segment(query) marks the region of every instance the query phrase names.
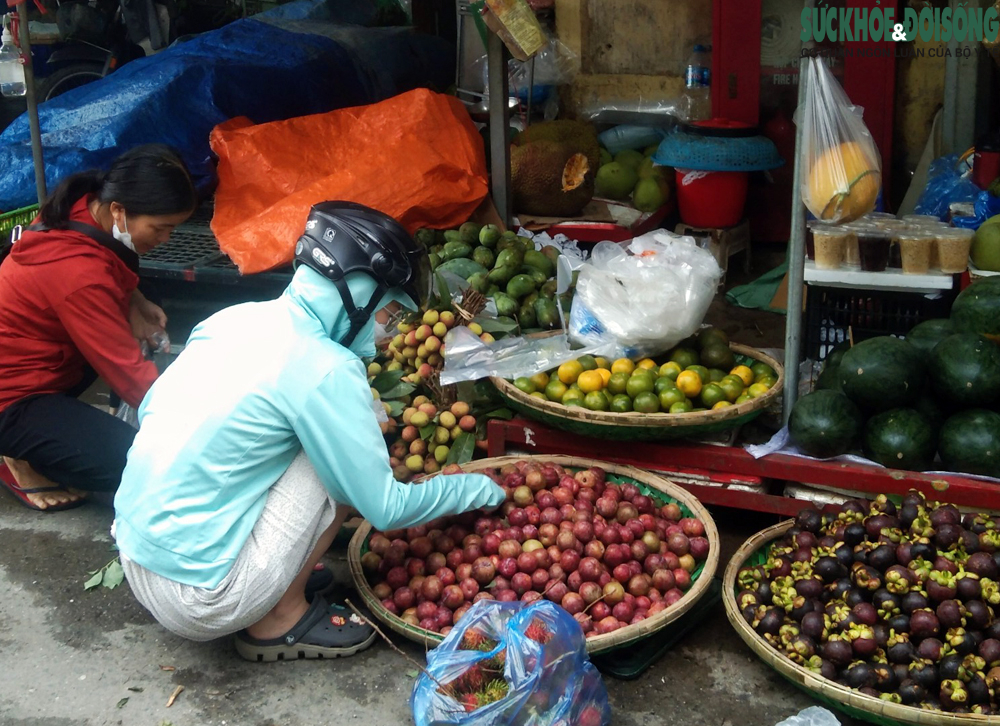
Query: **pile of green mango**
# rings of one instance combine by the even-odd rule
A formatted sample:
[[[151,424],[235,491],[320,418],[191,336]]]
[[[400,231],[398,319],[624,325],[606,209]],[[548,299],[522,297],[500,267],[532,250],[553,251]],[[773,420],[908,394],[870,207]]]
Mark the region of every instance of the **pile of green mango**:
[[[445,231],[422,229],[417,231],[416,238],[428,251],[432,270],[451,272],[466,280],[471,288],[494,300],[499,317],[515,319],[522,330],[538,328],[553,329],[560,325],[556,297],[556,261],[560,253],[556,247],[547,246],[537,251],[532,241],[511,231],[501,232],[496,225],[467,222],[458,229]]]

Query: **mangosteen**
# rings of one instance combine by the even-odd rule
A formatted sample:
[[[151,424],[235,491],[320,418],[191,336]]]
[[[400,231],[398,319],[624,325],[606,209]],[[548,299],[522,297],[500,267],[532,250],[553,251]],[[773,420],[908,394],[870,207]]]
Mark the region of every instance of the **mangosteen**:
[[[834,551],[834,555],[839,563],[846,568],[850,566],[854,561],[854,551],[853,546],[845,543],[838,546]]]
[[[872,603],[882,616],[886,618],[899,612],[900,598],[896,595],[892,594],[888,589],[883,588],[874,593],[872,599]]]
[[[942,654],[944,649],[944,644],[938,639],[934,637],[927,637],[922,640],[917,648],[917,653],[919,657],[935,663],[940,660]]]
[[[802,618],[800,624],[800,629],[803,634],[807,635],[817,641],[822,641],[827,634],[826,619],[823,613],[814,611],[805,614]]]
[[[851,608],[860,603],[866,602],[866,598],[864,592],[856,588],[854,588],[847,593],[845,597],[845,603]]]
[[[921,558],[931,562],[936,555],[936,551],[932,544],[926,541],[918,541],[913,543],[912,544],[910,550],[912,559]]]
[[[809,600],[819,599],[823,591],[823,581],[817,577],[810,577],[799,580],[795,582],[795,591],[801,596]]]
[[[908,503],[904,503],[897,513],[902,527],[908,529],[912,523],[919,515],[919,505]]]
[[[872,626],[876,642],[879,648],[886,648],[890,635],[888,626],[884,623],[879,622]]]
[[[958,570],[956,563],[946,557],[938,555],[933,562],[932,570],[945,571],[953,574],[957,574]]]
[[[942,679],[939,695],[942,707],[946,710],[952,711],[956,711],[960,708],[965,707],[969,699],[969,694],[963,681],[956,679]]]
[[[957,508],[950,504],[943,504],[930,512],[929,517],[932,525],[938,529],[944,525],[958,525],[960,522],[960,514]]]
[[[882,585],[881,575],[876,569],[868,565],[857,563],[852,567],[851,576],[852,580],[858,588],[871,592],[879,589]]]
[[[984,674],[980,673],[974,673],[971,677],[966,685],[969,696],[969,702],[972,704],[988,704],[990,700],[990,690],[987,685]]]
[[[965,610],[960,601],[951,599],[940,602],[935,612],[941,627],[945,629],[964,627],[965,623]]]
[[[956,580],[954,575],[946,571],[935,570],[931,572],[926,584],[926,590],[930,599],[937,602],[940,602],[952,599],[956,596],[957,590]]]
[[[898,563],[897,562],[895,547],[890,545],[884,544],[877,547],[870,552],[867,559],[867,564],[884,573],[890,567]]]
[[[864,525],[855,522],[850,524],[845,527],[843,537],[844,543],[853,548],[855,546],[861,543],[865,539],[866,531]]]
[[[875,514],[865,519],[864,522],[866,533],[869,539],[876,540],[884,529],[890,529],[898,527],[899,523],[898,519],[884,514]]]
[[[754,591],[758,588],[762,580],[766,579],[761,568],[757,567],[746,567],[739,570],[737,574],[737,582],[742,590]]]
[[[875,682],[875,675],[870,664],[863,662],[857,662],[850,666],[847,671],[845,680],[850,688],[860,689],[865,687],[872,688]]]
[[[919,491],[915,489],[911,489],[902,498],[901,503],[904,505],[910,504],[914,506],[923,506],[926,500],[925,496]]]
[[[928,607],[928,599],[918,592],[909,592],[901,597],[900,607],[903,612],[909,614],[916,610],[924,609]]]
[[[966,513],[961,515],[960,522],[961,526],[966,529],[974,529],[976,526],[978,515],[971,513]],[[979,531],[983,531],[985,528],[984,524]]]
[[[1000,567],[1000,548],[998,548],[998,550],[992,553],[993,558],[998,567]]]
[[[736,600],[738,605],[741,610],[747,607],[755,607],[762,604],[756,592],[745,590],[738,594]]]
[[[819,532],[823,522],[821,514],[818,509],[808,508],[800,511],[795,520],[795,524],[800,530],[814,534]]]
[[[962,530],[959,526],[950,524],[945,524],[938,527],[934,538],[934,544],[941,550],[949,551],[956,548],[961,539]]]
[[[896,558],[898,563],[902,565],[908,564],[912,559],[912,543],[908,542],[904,542],[896,546]]]
[[[853,549],[852,562],[852,566],[855,564],[867,564],[867,557],[872,548],[871,544],[866,542],[859,545]]]
[[[818,536],[811,531],[801,531],[793,536],[792,541],[794,546],[800,549],[802,548],[806,548],[810,549],[817,546],[818,540]]]
[[[867,686],[857,689],[862,694],[874,698],[881,698],[882,694],[873,687]]]
[[[909,616],[901,613],[890,618],[887,623],[890,629],[894,630],[897,633],[909,633],[910,620]]]
[[[866,659],[872,656],[878,648],[874,630],[868,626],[858,624],[851,627],[847,634],[850,640],[855,656],[861,659]]]
[[[895,690],[898,683],[895,672],[889,664],[874,664],[871,669],[875,679],[874,687],[883,693]]]
[[[797,635],[793,636],[788,646],[790,651],[806,659],[810,658],[816,653],[816,644],[813,638],[800,633]]]
[[[988,578],[981,578],[980,582],[981,590],[981,597],[983,601],[992,606],[1000,605],[1000,585],[995,581]]]
[[[792,560],[786,557],[777,557],[772,560],[769,575],[772,580],[781,577],[788,577],[791,573],[791,568]]]
[[[933,689],[937,686],[939,679],[937,668],[935,664],[927,659],[921,659],[913,662],[909,665],[910,679],[922,687],[927,690]]]
[[[993,623],[993,613],[991,609],[980,600],[968,600],[964,602],[966,613],[968,623],[981,630],[988,628]]]
[[[783,623],[784,617],[784,613],[780,610],[776,608],[768,608],[760,618],[758,624],[754,627],[757,633],[763,635],[768,634],[773,635],[777,635]]]
[[[758,598],[761,603],[765,605],[769,605],[773,603],[773,594],[771,584],[770,582],[765,580],[761,583],[756,592]]]
[[[978,600],[982,595],[982,591],[979,576],[969,572],[965,572],[956,577],[956,589],[957,597],[963,601],[974,600]]]
[[[818,540],[817,545],[820,548],[827,550],[833,550],[841,540],[831,535],[824,535]]]
[[[813,572],[825,582],[830,583],[846,575],[846,569],[834,556],[825,556],[818,559],[813,567]]]
[[[844,600],[848,592],[852,590],[854,586],[850,579],[845,577],[834,582],[830,591],[831,599],[836,600]]]
[[[967,632],[963,627],[949,629],[946,634],[945,641],[952,649],[956,653],[963,656],[967,655],[975,649],[976,643],[972,634]]]
[[[894,633],[889,639],[886,648],[886,656],[891,663],[902,664],[909,664],[916,656],[916,649],[909,640],[908,636],[904,633]]]
[[[873,514],[882,513],[892,516],[896,515],[897,511],[896,504],[884,494],[880,494],[871,502],[869,511]]]
[[[919,640],[925,638],[934,637],[939,634],[941,625],[938,618],[932,610],[928,609],[919,609],[910,612],[910,630],[911,636]]]
[[[949,679],[954,679],[963,678],[966,674],[962,663],[963,657],[956,654],[941,657],[938,667],[938,672],[942,682]]]
[[[791,605],[791,610],[789,614],[793,620],[800,621],[806,614],[810,614],[814,612],[813,600],[808,600],[800,595],[793,599]]]
[[[850,515],[861,515],[863,516],[868,514],[870,506],[868,502],[863,500],[852,499],[845,502],[841,505],[841,512]]]
[[[994,619],[993,622],[982,632],[985,638],[1000,640],[1000,619]]]
[[[917,579],[916,575],[904,566],[899,564],[895,564],[888,568],[884,577],[886,590],[895,595],[904,595],[910,591],[916,583]]]
[[[918,683],[911,679],[906,679],[901,682],[897,690],[903,703],[909,705],[918,703],[926,698],[926,690]]]
[[[971,531],[963,529],[960,534],[960,543],[966,553],[971,554],[979,552],[979,536]]]
[[[1000,550],[1000,531],[993,529],[988,529],[978,535],[979,541],[979,551],[984,553],[993,554]]]
[[[966,677],[974,673],[981,673],[986,672],[987,665],[984,659],[977,655],[972,653],[965,655],[962,661],[962,667],[966,673]]]
[[[993,715],[995,712],[992,706],[988,704],[974,704],[970,710],[970,713],[980,715],[984,715],[986,716]]]
[[[874,605],[867,602],[860,602],[852,607],[852,613],[860,624],[874,626],[878,620],[878,615]]]
[[[837,675],[837,669],[829,660],[821,660],[819,673],[823,677],[831,681],[836,679]]]
[[[977,552],[970,555],[965,564],[966,571],[974,574],[983,579],[983,577],[995,580],[1000,574],[1000,569],[994,561],[991,554],[984,552]]]
[[[896,676],[897,681],[901,683],[904,680],[908,679],[909,675],[908,670],[908,663],[898,663],[890,664]]]
[[[745,620],[752,626],[757,619],[758,615],[757,608],[751,606],[742,609],[741,613]]]
[[[822,645],[821,650],[822,657],[836,666],[841,668],[846,666],[853,660],[853,651],[851,645],[846,640],[839,639],[830,639]]]
[[[978,646],[977,651],[978,655],[983,658],[989,667],[993,667],[1000,662],[1000,640],[991,638],[982,641]]]

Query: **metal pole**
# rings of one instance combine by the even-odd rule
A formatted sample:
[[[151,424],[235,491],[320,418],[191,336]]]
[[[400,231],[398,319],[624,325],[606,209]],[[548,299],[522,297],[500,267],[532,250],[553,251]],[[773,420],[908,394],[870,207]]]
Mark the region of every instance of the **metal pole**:
[[[509,108],[509,94],[507,64],[507,51],[501,39],[494,33],[489,33],[487,47],[488,57],[489,127],[491,158],[491,178],[493,199],[498,212],[505,225],[509,227],[513,216],[510,181]]]
[[[803,125],[800,117],[796,128],[791,227],[788,256],[788,284],[785,343],[783,406],[783,421],[787,423],[796,400],[798,391],[804,281],[805,239],[805,216],[800,187],[804,170],[799,160],[799,152],[803,143]],[[808,58],[803,56],[800,60],[798,83],[798,110],[802,113],[805,97],[805,81]]]
[[[25,78],[27,111],[29,119],[30,135],[37,195],[39,206],[43,203],[47,195],[43,154],[42,149],[40,127],[38,118],[33,69],[31,57],[31,47],[26,0],[18,12],[19,35],[21,50],[24,60],[24,72]]]

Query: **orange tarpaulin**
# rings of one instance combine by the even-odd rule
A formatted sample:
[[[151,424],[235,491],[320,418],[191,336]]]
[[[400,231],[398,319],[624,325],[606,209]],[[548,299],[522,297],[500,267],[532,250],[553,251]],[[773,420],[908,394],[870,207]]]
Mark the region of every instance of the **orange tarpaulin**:
[[[394,217],[412,233],[422,227],[452,228],[465,222],[488,193],[483,142],[462,103],[453,97],[417,89],[376,104],[259,125],[241,117],[216,126],[210,137],[211,148],[219,156],[219,178],[212,228],[222,249],[245,274],[267,270],[290,262],[311,205],[322,201],[343,200],[364,204]]]

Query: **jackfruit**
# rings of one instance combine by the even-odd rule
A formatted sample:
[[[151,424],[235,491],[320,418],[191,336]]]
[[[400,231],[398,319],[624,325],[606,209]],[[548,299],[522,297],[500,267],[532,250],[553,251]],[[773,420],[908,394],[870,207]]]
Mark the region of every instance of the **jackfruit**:
[[[524,144],[516,145],[511,148],[511,185],[515,210],[523,213],[548,216],[566,217],[578,215],[593,196],[594,182],[594,173],[586,155],[579,150],[579,145],[569,142],[539,140]]]
[[[529,126],[516,137],[513,143],[517,146],[522,146],[539,141],[565,142],[574,145],[576,151],[584,154],[587,158],[589,168],[595,172],[601,163],[601,148],[596,131],[593,126],[585,122],[572,120],[557,120],[536,123]]]

